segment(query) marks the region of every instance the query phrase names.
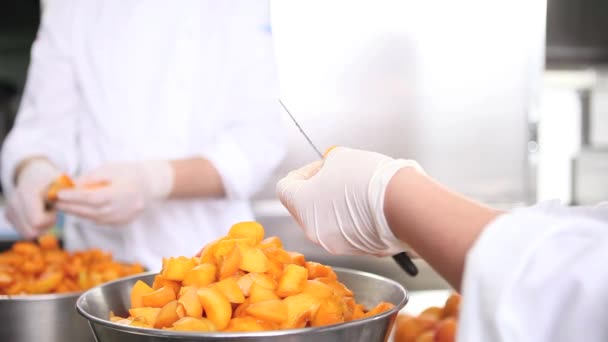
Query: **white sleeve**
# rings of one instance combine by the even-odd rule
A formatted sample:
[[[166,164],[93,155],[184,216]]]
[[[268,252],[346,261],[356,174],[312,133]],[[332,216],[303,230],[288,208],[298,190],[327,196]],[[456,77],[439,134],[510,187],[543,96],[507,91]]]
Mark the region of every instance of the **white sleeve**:
[[[3,144],[1,170],[3,187],[9,194],[13,187],[13,174],[18,163],[31,156],[46,156],[59,168],[67,172],[73,172],[75,167],[76,113],[79,101],[74,69],[71,59],[70,43],[72,31],[73,11],[74,4],[64,0],[53,0],[46,3],[37,36],[32,46],[30,63],[26,85],[15,124]]]
[[[608,326],[604,323],[608,315],[608,268],[603,264],[608,258],[608,208],[565,208],[555,202],[535,207],[517,210],[499,217],[487,227],[468,254],[463,281],[463,299],[457,340],[469,342],[492,342],[548,341],[555,342],[578,341],[608,341]]]
[[[203,151],[203,155],[213,164],[220,173],[228,198],[247,199],[262,187],[282,159],[285,152],[285,137],[281,125],[278,99],[278,84],[270,26],[268,0],[242,0],[232,14],[227,43],[230,47],[228,58],[224,61],[229,72],[225,94],[221,95],[226,118],[218,139]]]

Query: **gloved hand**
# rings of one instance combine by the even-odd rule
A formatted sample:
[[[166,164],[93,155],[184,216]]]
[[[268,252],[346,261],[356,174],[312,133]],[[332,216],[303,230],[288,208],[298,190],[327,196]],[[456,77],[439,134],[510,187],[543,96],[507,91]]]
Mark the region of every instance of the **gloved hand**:
[[[152,202],[166,199],[173,188],[174,171],[169,161],[147,161],[145,162],[133,162],[109,163],[84,174],[75,181],[77,188],[59,191],[56,205],[57,209],[73,215],[89,219],[99,224],[124,224],[130,222]],[[98,186],[92,187],[87,185],[100,183],[108,183],[103,187]]]
[[[37,158],[26,162],[18,173],[14,191],[8,195],[7,202],[6,216],[8,220],[24,238],[29,239],[36,237],[41,234],[47,229],[54,225],[56,217],[55,212],[51,211],[45,211],[44,198],[48,186],[60,175],[60,171],[47,160],[42,158]]]
[[[369,254],[379,256],[393,255],[405,250],[407,246],[393,234],[387,223],[384,213],[384,197],[388,183],[397,171],[405,167],[412,167],[423,173],[419,165],[415,161],[395,159],[372,152],[339,147],[333,149],[323,161],[314,162],[290,173],[277,183],[277,193],[281,201],[303,229],[308,238],[333,254]]]

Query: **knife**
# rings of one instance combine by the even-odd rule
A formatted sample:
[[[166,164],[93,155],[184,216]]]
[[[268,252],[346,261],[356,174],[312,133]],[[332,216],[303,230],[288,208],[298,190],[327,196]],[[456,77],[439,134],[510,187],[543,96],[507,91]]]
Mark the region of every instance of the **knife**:
[[[418,269],[409,256],[406,252],[402,252],[392,256],[394,261],[407,273],[412,276],[416,276],[418,273]],[[304,131],[295,118],[280,99],[278,101],[285,111],[289,116],[300,132],[308,142],[310,146],[314,149],[318,156],[322,159],[324,159],[324,156]]]

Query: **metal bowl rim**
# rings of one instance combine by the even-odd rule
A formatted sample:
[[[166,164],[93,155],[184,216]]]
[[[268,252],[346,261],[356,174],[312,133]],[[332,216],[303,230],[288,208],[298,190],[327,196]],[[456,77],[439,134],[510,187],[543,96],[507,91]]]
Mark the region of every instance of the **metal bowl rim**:
[[[27,302],[36,301],[53,300],[69,298],[78,298],[85,291],[74,291],[76,292],[58,293],[39,294],[7,295],[0,295],[0,302],[5,301],[20,301]]]
[[[109,282],[103,284],[85,291],[78,299],[76,303],[76,308],[77,312],[91,322],[99,324],[115,330],[139,335],[182,339],[196,337],[211,337],[215,338],[230,337],[267,337],[293,335],[304,333],[308,333],[321,332],[345,329],[352,326],[358,326],[371,321],[380,320],[399,312],[407,303],[409,299],[409,294],[403,285],[391,279],[373,273],[346,268],[338,267],[331,267],[338,271],[381,280],[396,286],[404,295],[402,300],[391,309],[380,314],[366,318],[343,323],[319,327],[313,327],[296,329],[278,330],[273,330],[254,332],[178,332],[159,329],[136,327],[120,324],[93,316],[87,312],[82,307],[82,303],[90,292],[94,291],[98,288],[109,286],[115,283],[125,282],[133,278],[138,278],[158,274],[158,272],[146,272]]]

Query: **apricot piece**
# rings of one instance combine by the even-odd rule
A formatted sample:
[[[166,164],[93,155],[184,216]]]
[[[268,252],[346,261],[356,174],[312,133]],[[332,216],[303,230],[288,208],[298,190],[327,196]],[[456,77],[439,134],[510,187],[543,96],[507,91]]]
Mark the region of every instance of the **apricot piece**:
[[[345,322],[344,313],[343,307],[337,298],[333,298],[322,301],[316,313],[311,321],[311,326],[315,327],[342,323]]]
[[[40,278],[34,281],[29,288],[29,292],[35,294],[39,294],[48,293],[57,288],[60,284],[64,277],[64,275],[62,272],[52,271],[51,272],[47,272],[41,275]]]
[[[11,250],[18,254],[28,256],[36,255],[40,253],[40,249],[35,243],[27,241],[18,241],[13,244]]]
[[[71,178],[65,174],[61,174],[51,183],[47,189],[46,196],[46,200],[50,202],[54,202],[58,200],[58,192],[65,189],[73,188],[75,185]]]
[[[286,321],[288,316],[288,309],[286,303],[285,303],[279,299],[274,299],[255,303],[251,303],[246,309],[247,314],[248,314],[259,319],[265,320],[277,323],[282,323]]]
[[[270,289],[275,290],[277,287],[277,282],[271,277],[265,274],[253,273],[248,273],[238,278],[237,283],[242,292],[246,297],[250,296],[250,290],[253,283],[257,283],[261,286]]]
[[[461,295],[460,295],[456,293],[452,293],[448,298],[445,303],[441,317],[441,318],[445,318],[452,317],[458,318],[460,302],[461,302]]]
[[[144,282],[138,279],[132,288],[130,297],[131,299],[131,308],[138,308],[143,306],[143,296],[154,292],[154,289]]]
[[[217,329],[222,330],[227,326],[232,314],[232,307],[228,299],[218,290],[214,288],[207,287],[199,289],[197,293],[204,310],[207,318],[213,322]]]
[[[244,317],[247,315],[246,310],[249,305],[249,300],[247,297],[244,302],[240,304],[238,304],[234,310],[234,317]]]
[[[190,258],[181,256],[177,258],[173,258],[163,259],[163,267],[161,271],[161,274],[165,279],[179,281],[183,281],[184,277],[190,270],[196,266],[196,262]]]
[[[280,326],[284,329],[288,329],[303,328],[315,315],[320,305],[320,301],[309,294],[302,293],[286,297],[283,301],[287,307],[287,320]]]
[[[280,300],[279,296],[272,290],[264,287],[258,283],[254,282],[252,285],[250,290],[249,301],[251,304],[264,301],[271,300]]]
[[[319,281],[315,280],[307,280],[303,289],[301,293],[307,293],[319,299],[324,299],[332,297],[334,293],[333,289],[329,286]]]
[[[258,243],[257,247],[261,249],[265,249],[268,248],[273,247],[281,249],[283,248],[283,246],[282,242],[279,237],[275,236],[271,236],[266,238]]]
[[[415,342],[437,342],[437,340],[434,332],[432,331],[428,331],[424,332],[415,339]]]
[[[38,245],[39,243],[41,249],[46,250],[54,250],[59,248],[59,244],[58,240],[55,235],[47,234],[43,235],[38,238]]]
[[[216,279],[217,267],[213,264],[207,263],[203,263],[196,266],[191,269],[186,273],[182,282],[182,286],[189,286],[204,287],[214,282]]]
[[[333,279],[337,279],[337,275],[330,266],[328,266],[315,262],[306,261],[305,266],[308,271],[308,275],[309,279],[324,278]]]
[[[436,329],[435,334],[435,342],[454,342],[456,337],[457,323],[456,318],[450,317],[439,322]]]
[[[213,284],[212,286],[219,290],[231,303],[237,303],[237,304],[245,302],[245,297],[242,292],[237,282],[236,278],[230,277]]]
[[[239,268],[244,271],[248,272],[265,273],[269,268],[269,261],[265,254],[259,249],[254,247],[246,246],[239,246],[241,257]]]
[[[293,264],[288,264],[285,268],[283,274],[280,279],[277,287],[276,292],[280,297],[285,297],[295,295],[301,293],[305,286],[308,278],[308,272],[306,268]]]
[[[345,286],[344,284],[334,279],[326,278],[316,278],[316,280],[321,282],[327,285],[333,289],[335,294],[336,295],[340,297],[351,297],[354,295],[352,291]]]
[[[188,290],[179,297],[178,302],[183,307],[185,316],[200,318],[203,314],[203,308],[199,299],[197,289],[195,288],[191,288]]]
[[[433,319],[438,320],[442,317],[443,309],[439,307],[433,306],[431,306],[422,311],[419,315],[420,316],[426,316]]]
[[[378,304],[373,308],[367,312],[365,313],[365,317],[370,317],[376,315],[394,308],[394,305],[391,303],[385,302],[381,302]]]
[[[143,320],[143,322],[151,327],[154,326],[157,317],[161,310],[161,308],[143,307],[135,308],[129,309],[130,316],[134,318],[134,321],[139,320],[139,321]]]
[[[224,279],[233,275],[238,271],[240,266],[242,262],[241,250],[238,248],[234,248],[225,256],[221,256],[216,260],[218,260],[219,274],[219,280]]]
[[[262,331],[266,330],[259,320],[253,317],[249,316],[242,317],[236,317],[231,319],[225,331],[232,332],[241,332],[258,331]]]
[[[281,248],[273,247],[267,247],[269,248],[261,249],[268,259],[273,262],[277,263],[286,264],[291,263],[292,259],[288,252]]]
[[[171,280],[166,279],[161,275],[159,274],[155,276],[152,287],[155,290],[159,289],[162,287],[167,287],[172,289],[176,294],[180,292],[181,285],[179,282]]]
[[[174,300],[162,307],[156,318],[154,323],[154,327],[157,328],[169,327],[180,318],[177,313],[178,301]]]
[[[200,254],[199,261],[202,264],[206,263],[213,264],[216,262],[214,257],[215,247],[219,244],[220,240],[216,240],[216,241],[210,243],[204,247],[203,248],[199,253]]]
[[[144,307],[150,307],[161,308],[171,301],[176,300],[176,293],[172,288],[168,287],[162,287],[142,296],[142,303]]]
[[[209,332],[216,331],[217,327],[215,325],[211,320],[204,318],[184,317],[173,323],[172,330],[179,331],[188,331]]]
[[[297,265],[304,267],[306,262],[304,255],[300,253],[294,252],[288,252],[288,253],[291,257],[291,262]]]
[[[229,229],[228,236],[232,238],[244,238],[252,240],[254,243],[254,245],[259,243],[264,237],[265,232],[263,226],[257,222],[250,221],[248,222],[240,222],[235,224]]]
[[[395,331],[395,341],[404,342],[415,342],[417,337],[423,333],[432,329],[436,322],[434,319],[426,317],[415,317],[407,316],[398,320]]]

